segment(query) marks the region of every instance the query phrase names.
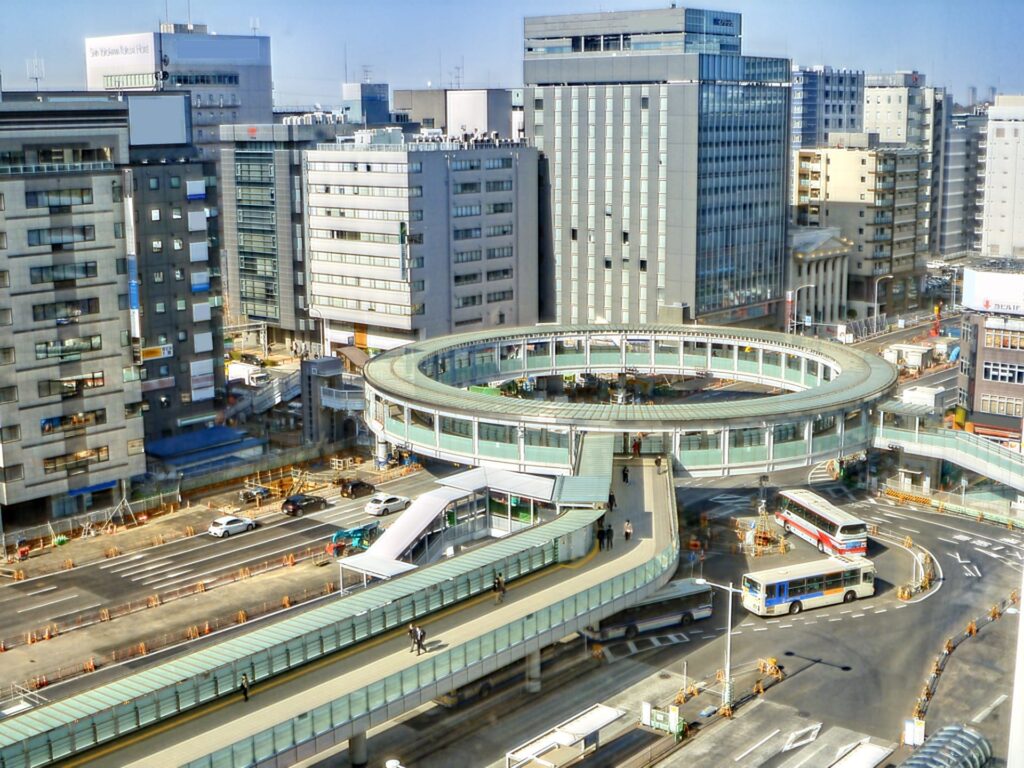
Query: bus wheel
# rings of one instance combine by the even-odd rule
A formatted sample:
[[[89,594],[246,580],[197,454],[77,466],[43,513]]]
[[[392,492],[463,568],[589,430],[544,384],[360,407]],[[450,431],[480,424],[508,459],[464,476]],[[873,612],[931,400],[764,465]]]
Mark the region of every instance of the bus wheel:
[[[792,530],[788,522],[783,524],[783,528],[784,530],[787,534],[792,532]]]
[[[625,631],[625,638],[630,640],[635,638],[638,633],[638,628],[634,625],[629,625]]]
[[[844,594],[843,601],[845,603],[850,603],[856,601],[856,593],[853,591],[849,591]]]
[[[478,694],[479,698],[484,699],[488,698],[492,692],[492,687],[490,683],[485,681],[480,686],[478,690]]]
[[[686,613],[682,615],[680,623],[684,626],[688,626],[693,623],[694,619],[691,613]]]
[[[796,601],[790,604],[789,613],[794,615],[800,613],[803,609],[802,603],[800,601]]]
[[[817,543],[817,548],[819,552],[823,554],[825,553],[825,549],[823,543],[819,540]]]

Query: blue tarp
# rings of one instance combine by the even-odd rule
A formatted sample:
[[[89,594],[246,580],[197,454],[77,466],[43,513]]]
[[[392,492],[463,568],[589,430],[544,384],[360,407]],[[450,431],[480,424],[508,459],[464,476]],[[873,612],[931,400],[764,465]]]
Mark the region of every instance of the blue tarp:
[[[197,451],[163,459],[163,464],[170,468],[192,467],[208,460],[231,456],[264,445],[266,441],[258,438],[247,437],[243,441],[234,443],[215,446],[202,451]],[[243,461],[250,460],[246,458],[239,458]]]

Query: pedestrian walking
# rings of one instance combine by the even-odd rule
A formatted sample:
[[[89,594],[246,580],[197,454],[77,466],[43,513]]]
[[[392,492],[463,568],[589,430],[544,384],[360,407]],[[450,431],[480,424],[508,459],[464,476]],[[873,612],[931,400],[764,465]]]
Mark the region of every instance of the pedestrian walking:
[[[656,473],[659,474],[661,473],[661,466],[662,460],[660,456],[659,456],[654,459],[656,460],[655,461]]]
[[[503,602],[506,589],[504,580],[502,574],[499,572],[494,578],[492,586],[492,590],[495,594],[495,603],[496,605]]]
[[[609,495],[608,506],[609,510],[614,510],[616,506],[616,500],[614,492],[610,492]]]
[[[603,551],[606,547],[605,546],[605,538],[606,540],[605,528],[599,524],[597,531],[597,537],[599,545],[599,550]]]
[[[622,471],[622,480],[624,484],[629,484],[629,470],[628,466],[623,466]]]
[[[417,629],[414,624],[410,623],[408,630],[408,635],[411,641],[410,652],[415,651],[417,646]]]
[[[630,520],[626,520],[623,528],[625,541],[630,541],[633,532],[633,528],[632,524]]]
[[[416,646],[417,656],[426,651],[425,647],[426,631],[421,627],[416,627],[416,640],[415,638]]]
[[[613,549],[613,541],[614,533],[613,529],[610,524],[605,528],[606,549],[610,550]]]
[[[641,446],[641,442],[640,438],[635,438],[632,444],[632,454],[634,458],[638,458],[640,456]]]
[[[250,691],[250,682],[248,677],[246,673],[243,673],[241,679],[240,688],[246,703],[249,699]]]

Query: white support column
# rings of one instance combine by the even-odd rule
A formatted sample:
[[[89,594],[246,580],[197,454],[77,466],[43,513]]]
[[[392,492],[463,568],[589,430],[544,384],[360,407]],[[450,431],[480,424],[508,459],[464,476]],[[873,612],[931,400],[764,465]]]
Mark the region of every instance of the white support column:
[[[349,760],[352,768],[362,768],[368,764],[368,753],[366,732],[361,732],[352,735],[349,739]]]
[[[807,447],[807,451],[808,455],[812,455],[814,451],[815,447],[813,443],[813,419],[810,419],[805,422],[804,430],[805,434],[805,443]]]
[[[375,436],[374,456],[376,465],[378,469],[385,467],[387,464],[389,453],[389,445],[387,441]]]
[[[774,462],[774,427],[769,425],[766,429],[765,443],[767,448],[766,457],[766,466],[770,468]]]
[[[720,434],[722,458],[722,462],[723,466],[722,471],[723,476],[728,474],[729,456],[729,450],[730,428],[726,427],[722,429]]]
[[[541,690],[541,655],[539,650],[528,654],[525,659],[525,681],[524,688],[527,693],[539,693]]]

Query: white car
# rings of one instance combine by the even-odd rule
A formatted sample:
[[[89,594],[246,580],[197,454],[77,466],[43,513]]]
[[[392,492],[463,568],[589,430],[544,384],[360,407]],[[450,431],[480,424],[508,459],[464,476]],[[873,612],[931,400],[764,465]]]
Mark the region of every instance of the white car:
[[[401,496],[377,493],[365,504],[365,513],[375,516],[387,515],[408,508],[412,502],[410,498]]]
[[[223,516],[213,520],[208,529],[208,533],[212,536],[220,538],[226,538],[233,534],[246,532],[255,529],[256,523],[254,519],[243,517]]]

